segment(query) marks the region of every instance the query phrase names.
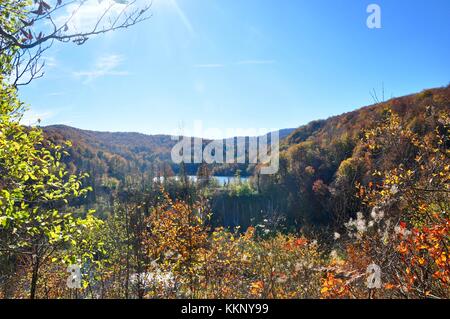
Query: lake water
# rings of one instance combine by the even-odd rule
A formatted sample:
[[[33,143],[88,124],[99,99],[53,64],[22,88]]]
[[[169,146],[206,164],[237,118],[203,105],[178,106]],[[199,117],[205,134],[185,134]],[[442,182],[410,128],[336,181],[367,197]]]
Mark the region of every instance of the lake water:
[[[239,179],[233,176],[212,176],[211,179],[215,179],[219,185],[223,186],[227,184],[230,184],[237,183]],[[197,181],[197,176],[190,175],[192,176],[188,176],[189,180],[195,182]],[[241,182],[246,182],[250,179],[247,177],[240,177]],[[171,177],[172,179],[179,180],[180,177],[176,176],[175,177]],[[160,181],[164,181],[164,177],[160,177]],[[155,183],[158,179],[158,177],[155,177],[154,179]]]
[[[239,179],[233,176],[215,176],[211,178],[213,178],[221,185],[237,183]],[[245,177],[240,177],[241,182],[245,182],[248,181],[249,178]]]

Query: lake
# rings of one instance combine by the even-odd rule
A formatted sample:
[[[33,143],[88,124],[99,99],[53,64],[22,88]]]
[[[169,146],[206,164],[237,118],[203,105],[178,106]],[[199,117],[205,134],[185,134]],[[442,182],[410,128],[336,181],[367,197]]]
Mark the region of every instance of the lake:
[[[216,180],[219,185],[223,186],[227,184],[230,184],[237,183],[239,179],[234,176],[213,176],[210,178]],[[190,181],[197,182],[197,176],[191,175],[188,176],[188,177]],[[240,177],[240,181],[242,182],[246,182],[250,179],[247,177]],[[171,179],[179,180],[180,176],[173,176],[175,177],[171,177]],[[160,181],[164,181],[164,177],[159,177]],[[158,177],[155,177],[154,179],[155,183],[158,179]]]

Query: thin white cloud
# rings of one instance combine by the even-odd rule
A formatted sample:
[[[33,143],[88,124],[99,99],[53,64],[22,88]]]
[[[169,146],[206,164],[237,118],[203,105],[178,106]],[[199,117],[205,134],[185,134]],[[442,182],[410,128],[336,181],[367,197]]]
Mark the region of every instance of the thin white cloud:
[[[277,62],[274,60],[261,60],[255,59],[253,60],[242,60],[235,63],[235,65],[267,65],[274,64]],[[221,68],[225,67],[225,64],[216,63],[214,64],[197,64],[193,66],[196,68]]]
[[[277,62],[274,60],[243,60],[238,62],[237,63],[237,64],[242,65],[258,65],[269,64],[273,64]]]
[[[103,56],[96,61],[95,66],[92,70],[85,71],[81,71],[73,72],[73,75],[78,78],[85,78],[85,82],[89,82],[100,77],[109,76],[125,76],[129,74],[128,72],[124,71],[116,70],[121,64],[124,60],[122,56],[113,54],[109,55]]]
[[[197,64],[193,66],[196,68],[222,68],[225,66],[222,64]]]
[[[66,94],[67,93],[63,92],[52,92],[45,95],[49,97],[62,96]]]

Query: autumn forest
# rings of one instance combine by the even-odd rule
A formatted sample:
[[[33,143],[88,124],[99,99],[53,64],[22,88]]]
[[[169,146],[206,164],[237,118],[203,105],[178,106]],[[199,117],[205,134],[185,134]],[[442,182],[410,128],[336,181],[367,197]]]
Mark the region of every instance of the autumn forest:
[[[450,85],[424,89],[414,94],[386,99],[377,99],[369,106],[353,105],[353,111],[280,131],[279,168],[276,174],[260,174],[264,164],[240,163],[173,163],[170,153],[176,142],[170,136],[132,133],[111,133],[79,129],[66,125],[26,125],[22,122],[30,107],[20,99],[21,88],[41,79],[41,60],[48,45],[56,43],[82,45],[115,30],[132,28],[147,19],[149,7],[140,7],[114,20],[99,20],[100,26],[77,33],[55,18],[55,13],[66,1],[0,0],[0,299],[393,299],[450,298]],[[243,140],[248,145],[251,135]]]

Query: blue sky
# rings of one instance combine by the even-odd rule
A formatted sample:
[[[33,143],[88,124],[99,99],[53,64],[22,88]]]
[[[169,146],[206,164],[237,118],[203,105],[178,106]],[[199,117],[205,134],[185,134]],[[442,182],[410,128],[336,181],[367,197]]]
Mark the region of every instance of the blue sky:
[[[446,0],[333,0],[153,0],[152,18],[132,28],[93,38],[83,45],[57,44],[46,54],[46,75],[20,90],[21,97],[31,108],[26,118],[30,123],[37,117],[42,118],[42,125],[64,124],[86,129],[106,131],[131,131],[151,134],[172,133],[182,127],[189,130],[196,120],[201,120],[205,128],[264,128],[271,129],[297,127],[310,121],[350,111],[373,102],[370,92],[373,88],[380,94],[383,82],[386,97],[399,96],[420,91],[425,88],[447,85],[450,81],[450,1]],[[367,16],[366,7],[372,3],[378,4],[382,11],[382,29],[369,29],[366,25]],[[95,8],[96,0],[89,9]],[[80,23],[89,23],[80,18]]]

